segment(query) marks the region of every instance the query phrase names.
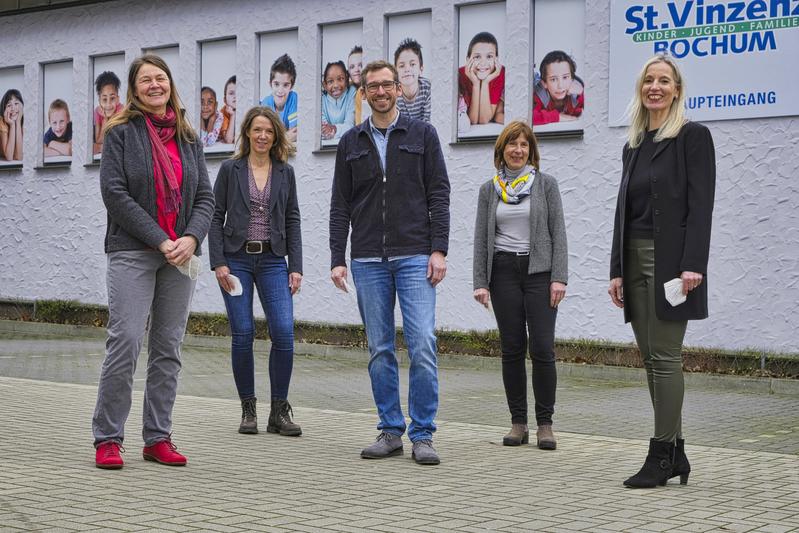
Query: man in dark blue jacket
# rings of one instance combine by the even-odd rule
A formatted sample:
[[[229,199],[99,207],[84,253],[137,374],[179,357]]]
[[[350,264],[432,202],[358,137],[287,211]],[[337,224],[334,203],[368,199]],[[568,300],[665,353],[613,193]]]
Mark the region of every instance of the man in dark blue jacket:
[[[399,90],[398,73],[392,64],[376,60],[362,70],[362,81],[372,113],[370,118],[347,132],[338,144],[330,212],[331,278],[338,289],[347,291],[346,244],[351,225],[351,266],[358,297],[359,310],[366,330],[370,354],[369,373],[380,422],[377,427],[381,432],[376,441],[361,452],[363,458],[374,459],[403,454],[401,437],[407,428],[400,404],[398,365],[395,352],[394,306],[398,298],[403,320],[403,331],[410,358],[408,408],[411,422],[407,430],[413,445],[413,458],[419,464],[439,464],[439,458],[432,444],[438,401],[438,387],[435,324],[435,287],[445,276],[449,229],[449,182],[437,132],[430,124],[400,114],[395,106]]]

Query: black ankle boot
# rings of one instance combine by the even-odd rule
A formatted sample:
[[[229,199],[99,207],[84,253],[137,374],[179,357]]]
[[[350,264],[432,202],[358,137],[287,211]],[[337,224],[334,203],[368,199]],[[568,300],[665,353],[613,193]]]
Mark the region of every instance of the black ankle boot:
[[[256,406],[257,398],[248,398],[250,399],[241,400],[242,411],[240,427],[239,427],[238,432],[244,434],[258,434],[257,421]]]
[[[672,474],[674,449],[675,449],[675,443],[659,441],[650,438],[649,448],[647,456],[644,464],[638,473],[623,482],[625,486],[633,488],[650,488],[660,485],[665,485]]]
[[[685,443],[684,439],[676,439],[674,455],[672,471],[669,477],[671,478],[679,476],[681,485],[686,485],[691,471],[691,467],[689,462],[685,453]]]
[[[278,433],[285,436],[300,436],[302,433],[300,426],[294,423],[292,420],[293,411],[288,401],[281,399],[272,399],[269,418],[267,428],[267,433]]]

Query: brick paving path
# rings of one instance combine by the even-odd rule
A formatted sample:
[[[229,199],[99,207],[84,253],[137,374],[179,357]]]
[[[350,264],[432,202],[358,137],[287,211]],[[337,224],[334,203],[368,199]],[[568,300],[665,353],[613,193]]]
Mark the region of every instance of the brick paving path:
[[[621,481],[641,467],[651,423],[651,409],[644,385],[561,378],[556,419],[559,449],[548,453],[531,446],[511,448],[498,445],[508,420],[498,369],[443,368],[441,372],[442,401],[435,443],[443,459],[439,467],[420,467],[411,461],[409,441],[404,456],[378,461],[361,461],[358,451],[375,437],[375,417],[364,363],[303,357],[296,358],[291,398],[304,434],[301,438],[236,434],[239,409],[225,351],[185,349],[181,388],[175,410],[174,441],[190,460],[186,468],[165,467],[141,459],[141,359],[133,408],[128,424],[124,470],[104,471],[94,468],[90,422],[104,342],[96,339],[32,339],[0,334],[0,439],[0,532],[13,531],[456,531],[638,531],[799,532],[799,401],[796,397],[688,389],[685,424],[690,436],[687,450],[694,470],[686,487],[673,481],[665,488],[638,490],[623,489]],[[265,360],[258,359],[258,391],[265,391]],[[258,411],[266,418],[268,393],[263,392]]]

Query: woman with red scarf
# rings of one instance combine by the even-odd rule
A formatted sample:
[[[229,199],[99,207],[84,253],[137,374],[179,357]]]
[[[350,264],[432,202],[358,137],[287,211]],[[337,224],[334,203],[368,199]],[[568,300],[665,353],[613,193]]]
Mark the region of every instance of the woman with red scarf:
[[[126,107],[106,123],[100,172],[101,192],[108,213],[105,243],[109,316],[105,359],[101,370],[96,407],[92,421],[97,468],[122,469],[124,426],[131,407],[133,376],[144,336],[148,329],[148,360],[143,413],[144,459],[175,466],[185,465],[187,460],[171,441],[172,415],[180,366],[180,347],[184,334],[195,281],[180,271],[196,272],[200,245],[209,228],[214,202],[200,140],[180,110],[180,102],[169,68],[159,56],[146,54],[133,61],[129,69]]]

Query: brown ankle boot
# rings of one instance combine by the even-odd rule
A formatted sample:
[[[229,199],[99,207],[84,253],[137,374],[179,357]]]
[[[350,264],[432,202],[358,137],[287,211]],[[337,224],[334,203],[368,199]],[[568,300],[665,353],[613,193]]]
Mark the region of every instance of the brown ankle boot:
[[[241,423],[238,432],[244,434],[257,434],[258,432],[257,424],[256,407],[257,398],[248,398],[250,399],[241,400],[242,410]]]
[[[557,444],[551,425],[539,425],[536,433],[537,439],[537,445],[539,449],[546,450],[556,450]]]
[[[519,424],[513,423],[510,432],[503,437],[503,445],[508,446],[519,446],[522,444],[528,444],[529,440],[529,433],[527,424]]]

